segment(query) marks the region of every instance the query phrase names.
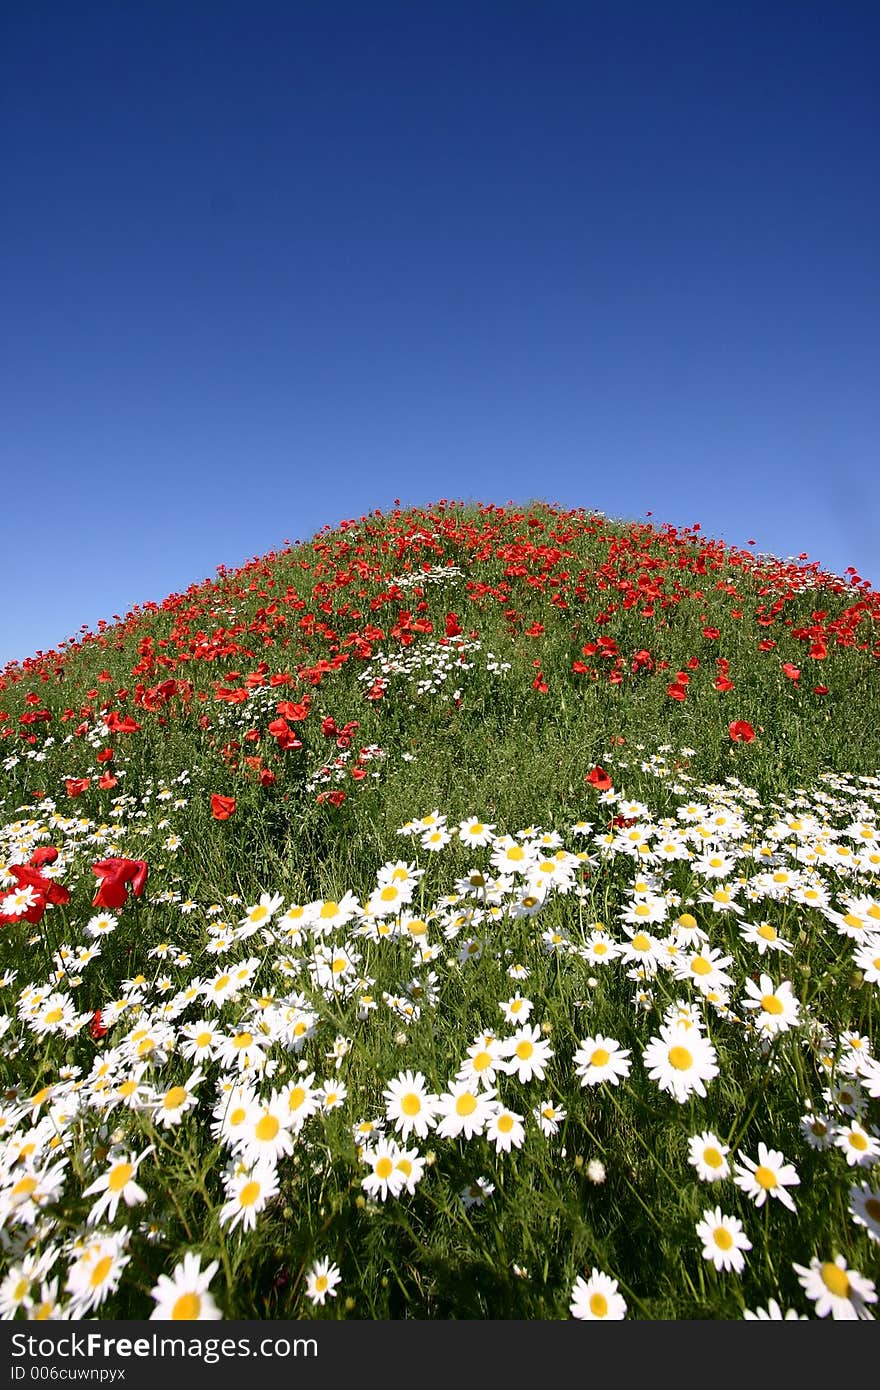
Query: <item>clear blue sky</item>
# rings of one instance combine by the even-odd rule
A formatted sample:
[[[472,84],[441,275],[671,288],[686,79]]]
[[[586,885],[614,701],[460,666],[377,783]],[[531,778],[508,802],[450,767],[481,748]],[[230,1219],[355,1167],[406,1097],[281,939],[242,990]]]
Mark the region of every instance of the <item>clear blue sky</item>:
[[[702,525],[707,534],[787,555],[803,551],[838,573],[849,564],[880,585],[877,450],[880,423],[879,6],[838,0],[759,4],[539,2],[283,3],[40,3],[5,5],[1,22],[0,469],[3,480],[1,661],[28,656],[114,615],[362,511],[447,496],[500,502],[538,497],[626,517]]]

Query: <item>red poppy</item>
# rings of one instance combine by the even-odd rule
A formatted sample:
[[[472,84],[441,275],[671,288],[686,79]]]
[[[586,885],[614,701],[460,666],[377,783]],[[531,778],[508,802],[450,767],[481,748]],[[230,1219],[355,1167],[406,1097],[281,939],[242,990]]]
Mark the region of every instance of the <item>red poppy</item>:
[[[797,681],[801,674],[800,669],[796,667],[793,663],[785,662],[782,666],[782,670],[784,675],[793,681]]]
[[[234,797],[225,796],[220,794],[211,794],[211,807],[213,817],[218,820],[227,820],[234,814],[236,807],[236,801]]]
[[[140,730],[142,726],[129,715],[122,716],[118,711],[110,711],[103,720],[110,732],[132,733]]]
[[[26,921],[31,924],[39,924],[48,905],[66,905],[70,900],[70,891],[59,883],[47,878],[39,871],[39,867],[32,862],[25,865],[9,865],[9,871],[19,888],[30,887],[33,891],[32,901],[21,914],[0,914],[0,926],[7,925],[20,921]],[[43,863],[55,861],[44,858]],[[36,851],[33,859],[41,851]],[[57,850],[53,855],[57,859]],[[46,847],[47,854],[50,847]]]
[[[452,637],[460,635],[462,631],[458,617],[454,612],[448,612],[445,617],[445,633],[447,637]]]
[[[601,792],[610,789],[613,785],[612,780],[608,773],[601,766],[597,765],[586,775],[585,780]]]
[[[666,692],[669,697],[680,702],[685,700],[686,696],[686,687],[682,684],[678,682],[673,682],[667,688]]]
[[[65,786],[67,793],[70,797],[77,797],[87,790],[90,784],[90,778],[86,777],[82,778],[67,778],[65,781]]]
[[[34,850],[28,862],[28,866],[38,869],[45,865],[53,863],[58,859],[59,852],[58,849],[52,846],[44,846]]]
[[[731,722],[729,726],[729,732],[731,740],[735,742],[752,742],[755,737],[755,731],[751,724],[744,720],[737,720]]]
[[[278,746],[281,750],[292,749],[298,749],[302,747],[302,743],[284,717],[279,717],[268,724],[268,732],[276,739]]]
[[[103,1023],[100,1009],[96,1009],[89,1024],[89,1034],[93,1040],[98,1041],[107,1035],[108,1029]]]
[[[118,784],[118,780],[111,772],[104,772],[98,780],[97,784],[100,789],[107,790],[114,788]]]
[[[138,898],[143,892],[149,870],[148,864],[144,861],[139,861],[123,858],[110,858],[94,863],[91,870],[99,878],[100,882],[92,902],[93,906],[114,909],[124,906],[128,898],[127,886],[131,884],[131,893]]]

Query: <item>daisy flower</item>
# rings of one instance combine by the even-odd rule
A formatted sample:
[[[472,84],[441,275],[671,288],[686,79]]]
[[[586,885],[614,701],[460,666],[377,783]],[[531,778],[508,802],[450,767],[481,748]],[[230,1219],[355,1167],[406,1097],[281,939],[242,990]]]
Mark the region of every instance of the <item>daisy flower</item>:
[[[257,1216],[264,1208],[269,1199],[277,1194],[279,1189],[277,1172],[274,1166],[262,1161],[253,1165],[250,1170],[240,1165],[235,1166],[223,1177],[228,1200],[220,1210],[220,1223],[232,1230],[240,1224],[243,1231],[255,1229]]]
[[[263,1159],[273,1166],[282,1157],[293,1152],[294,1142],[291,1132],[293,1121],[284,1094],[273,1090],[269,1098],[252,1102],[248,1109],[248,1115],[237,1131],[236,1146],[240,1147],[244,1161]]]
[[[420,843],[423,848],[431,852],[439,852],[448,845],[452,838],[451,833],[444,826],[438,826],[431,829],[425,830],[420,839]]]
[[[629,1050],[623,1049],[616,1040],[599,1034],[582,1040],[573,1057],[576,1073],[580,1078],[583,1087],[608,1083],[617,1086],[621,1078],[628,1076],[631,1068],[630,1054]]]
[[[806,1294],[814,1303],[816,1316],[822,1318],[831,1315],[834,1320],[872,1319],[866,1304],[878,1301],[874,1283],[854,1269],[848,1269],[844,1256],[838,1255],[831,1261],[822,1261],[814,1256],[807,1268],[794,1262],[793,1267]]]
[[[460,1136],[469,1139],[483,1131],[492,1114],[496,1094],[494,1088],[484,1091],[474,1088],[471,1083],[455,1081],[449,1088],[447,1092],[438,1096],[436,1114],[441,1118],[436,1131],[441,1138],[456,1138]]]
[[[467,1081],[470,1085],[488,1088],[494,1085],[497,1073],[503,1069],[503,1046],[500,1040],[491,1034],[487,1033],[480,1036],[468,1049],[464,1060],[456,1075],[457,1081]]]
[[[746,1264],[743,1252],[752,1248],[752,1244],[744,1232],[741,1223],[737,1218],[723,1214],[717,1205],[714,1209],[706,1209],[696,1227],[697,1234],[703,1243],[702,1254],[704,1259],[712,1262],[717,1271],[732,1269],[736,1273],[740,1273]]]
[[[706,1095],[705,1083],[719,1074],[715,1050],[710,1041],[697,1033],[693,1027],[678,1024],[662,1028],[659,1036],[651,1039],[643,1054],[643,1060],[650,1078],[682,1104],[691,1094]]]
[[[531,1001],[521,996],[518,990],[513,997],[498,1004],[506,1023],[513,1025],[526,1023],[534,1006]]]
[[[239,929],[236,934],[238,940],[244,939],[257,931],[260,927],[268,924],[274,914],[283,905],[283,894],[262,893],[257,903],[247,908],[245,914],[239,921]]]
[[[880,1192],[864,1183],[850,1188],[850,1201],[849,1212],[854,1222],[866,1229],[870,1238],[876,1242],[880,1242]]]
[[[524,1142],[525,1134],[522,1116],[500,1105],[487,1122],[485,1132],[487,1139],[494,1144],[497,1152],[510,1152],[512,1148],[520,1148]]]
[[[758,1158],[757,1163],[739,1150],[739,1161],[734,1166],[734,1183],[752,1199],[757,1207],[761,1207],[769,1196],[776,1198],[793,1213],[796,1209],[795,1202],[786,1188],[800,1184],[800,1179],[793,1165],[786,1163],[784,1155],[780,1152],[769,1148],[761,1141],[758,1146]]]
[[[336,1264],[326,1258],[314,1262],[308,1272],[306,1279],[306,1295],[314,1305],[324,1305],[327,1297],[336,1297],[336,1287],[341,1280],[341,1272]]]
[[[704,1131],[698,1135],[690,1138],[688,1144],[688,1161],[696,1168],[699,1178],[703,1181],[711,1183],[725,1179],[731,1174],[727,1156],[729,1149],[713,1132]]]
[[[460,822],[458,826],[458,834],[461,841],[470,846],[484,846],[490,844],[494,837],[495,826],[483,822],[477,817],[472,817]]]
[[[873,1166],[880,1156],[880,1143],[874,1135],[865,1130],[858,1120],[852,1119],[849,1124],[837,1128],[834,1135],[833,1144],[843,1151],[849,1166]]]
[[[291,1082],[282,1092],[292,1124],[294,1134],[299,1133],[308,1118],[317,1112],[321,1105],[321,1092],[313,1086],[316,1075],[312,1072]]]
[[[828,1116],[808,1111],[800,1118],[800,1125],[803,1135],[810,1147],[819,1150],[826,1150],[832,1145],[837,1128]]]
[[[520,1082],[525,1083],[536,1077],[543,1080],[545,1076],[545,1066],[554,1053],[549,1042],[542,1039],[539,1027],[526,1025],[504,1042],[504,1051],[508,1059],[504,1065],[504,1070],[509,1074],[515,1074]]]
[[[741,1001],[743,1008],[758,1011],[755,1022],[758,1029],[772,1036],[797,1024],[799,1020],[799,1002],[792,992],[791,982],[786,980],[776,987],[768,975],[762,973],[758,983],[748,978],[745,983],[746,998]]]
[[[435,1121],[436,1096],[428,1092],[425,1078],[421,1072],[415,1073],[407,1070],[390,1082],[383,1092],[386,1105],[386,1116],[404,1140],[414,1131],[420,1138],[426,1138]]]
[[[874,984],[880,984],[880,936],[875,936],[873,939],[861,945],[854,954],[854,964],[863,972],[866,982]]]
[[[77,1321],[91,1310],[104,1302],[117,1288],[124,1268],[129,1262],[130,1257],[123,1253],[129,1237],[128,1229],[116,1233],[99,1233],[78,1252],[78,1257],[68,1269],[66,1291],[71,1294],[70,1312]]]
[[[561,1107],[548,1100],[544,1100],[532,1112],[544,1136],[549,1138],[558,1133],[559,1125],[567,1117],[567,1112]]]
[[[461,1190],[459,1196],[462,1206],[466,1211],[475,1206],[484,1206],[487,1198],[492,1196],[495,1191],[495,1186],[487,1177],[480,1177],[471,1183],[465,1185]]]
[[[622,1320],[626,1318],[627,1304],[618,1289],[618,1282],[593,1267],[589,1279],[578,1276],[573,1287],[569,1309],[572,1318],[582,1320]]]
[[[175,1268],[170,1277],[162,1274],[150,1293],[156,1305],[150,1316],[150,1320],[220,1320],[223,1316],[208,1289],[211,1281],[219,1266],[219,1261],[213,1261],[203,1271],[199,1252],[187,1252]]]
[[[139,1164],[154,1149],[151,1144],[136,1157],[121,1151],[111,1153],[109,1168],[83,1191],[83,1196],[101,1194],[90,1210],[87,1220],[89,1224],[96,1224],[106,1214],[109,1221],[113,1222],[120,1201],[130,1208],[146,1200],[146,1193],[134,1180]]]
[[[740,933],[744,941],[756,947],[761,957],[769,951],[780,952],[790,955],[793,949],[791,944],[779,936],[774,926],[769,921],[762,921],[757,924],[749,922],[739,924]]]
[[[400,1191],[405,1190],[412,1196],[418,1183],[424,1175],[426,1160],[414,1149],[399,1150],[395,1164],[395,1172],[400,1183]]]
[[[733,984],[733,980],[724,967],[732,963],[732,957],[722,954],[720,950],[704,947],[684,957],[673,960],[672,966],[675,979],[688,981],[703,994],[716,989],[724,989]]]
[[[179,1084],[172,1086],[158,1099],[153,1112],[153,1119],[164,1128],[169,1128],[180,1123],[184,1115],[198,1103],[195,1089],[202,1080],[202,1072],[200,1068],[196,1068],[183,1085]]]
[[[361,1155],[362,1161],[370,1166],[371,1172],[361,1181],[361,1185],[366,1193],[375,1199],[386,1200],[389,1195],[396,1197],[405,1184],[405,1174],[396,1167],[401,1153],[399,1146],[392,1140],[381,1138],[374,1148],[364,1148]]]

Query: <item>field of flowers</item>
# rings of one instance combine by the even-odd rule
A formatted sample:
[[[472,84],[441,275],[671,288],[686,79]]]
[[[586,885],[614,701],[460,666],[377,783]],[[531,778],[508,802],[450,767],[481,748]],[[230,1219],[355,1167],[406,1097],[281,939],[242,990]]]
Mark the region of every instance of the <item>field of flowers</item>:
[[[113,620],[0,672],[0,1314],[7,1319],[486,1319],[874,1318],[880,1272],[880,1050],[876,1037],[880,972],[880,595],[852,570],[843,576],[682,531],[539,503],[520,508],[442,501],[429,508],[371,513]]]

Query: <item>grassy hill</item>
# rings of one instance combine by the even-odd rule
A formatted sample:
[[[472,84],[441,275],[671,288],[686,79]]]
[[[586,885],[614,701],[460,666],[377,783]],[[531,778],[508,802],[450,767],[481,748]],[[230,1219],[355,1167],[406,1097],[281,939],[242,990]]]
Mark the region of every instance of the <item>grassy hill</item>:
[[[880,1070],[875,1035],[880,958],[880,597],[865,580],[706,539],[699,528],[655,528],[537,502],[524,508],[441,502],[427,509],[369,514],[168,597],[5,669],[0,677],[0,1069],[0,1312],[4,1317],[487,1318],[740,1318],[746,1313],[872,1317],[880,1263]]]

